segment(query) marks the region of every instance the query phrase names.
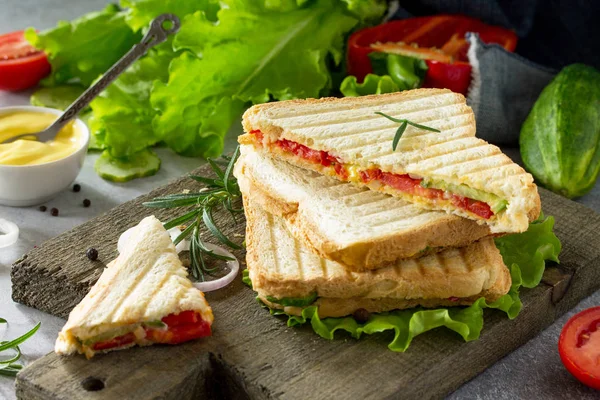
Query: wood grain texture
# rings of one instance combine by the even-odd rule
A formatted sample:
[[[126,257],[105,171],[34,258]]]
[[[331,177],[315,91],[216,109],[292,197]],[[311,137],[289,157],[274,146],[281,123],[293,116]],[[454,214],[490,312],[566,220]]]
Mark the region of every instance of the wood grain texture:
[[[99,355],[88,361],[81,357],[60,357],[52,353],[34,362],[18,375],[16,383],[18,397],[30,399],[76,399],[225,398],[248,399],[415,398],[441,398],[531,338],[600,285],[600,238],[594,233],[600,231],[600,216],[591,210],[541,189],[544,212],[557,218],[556,231],[564,246],[560,266],[550,266],[538,288],[522,291],[523,310],[517,319],[511,321],[501,312],[486,310],[485,326],[480,340],[466,343],[456,334],[442,328],[417,337],[406,353],[394,353],[386,349],[393,333],[366,336],[359,341],[340,333],[334,341],[321,340],[308,326],[288,328],[283,317],[274,317],[256,303],[253,292],[238,280],[224,290],[206,295],[216,316],[213,337],[178,346],[155,346]],[[152,212],[160,218],[172,216],[172,211],[146,209],[140,203],[156,196],[196,188],[196,182],[183,178],[123,205],[40,246],[15,263],[12,272],[13,300],[65,318],[96,280],[105,264],[116,256],[116,241],[121,232]],[[94,392],[86,391],[81,383],[95,377],[103,383],[104,389]],[[91,262],[84,256],[87,247],[96,247],[100,254],[99,262]],[[234,227],[230,222],[226,233],[243,233],[243,222]],[[203,167],[196,173],[205,174],[208,167]],[[220,221],[228,217],[217,215]]]

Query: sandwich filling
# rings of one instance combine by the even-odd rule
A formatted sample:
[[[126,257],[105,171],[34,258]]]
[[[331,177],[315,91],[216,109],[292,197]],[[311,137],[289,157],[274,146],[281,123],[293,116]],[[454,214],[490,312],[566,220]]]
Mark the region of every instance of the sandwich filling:
[[[77,338],[84,352],[109,350],[132,346],[136,344],[142,346],[156,343],[169,344],[176,344],[211,335],[211,327],[210,323],[202,319],[200,313],[191,310],[181,312],[177,314],[170,314],[158,321],[151,321],[128,325],[110,330],[86,339]]]
[[[286,153],[291,154],[323,167],[331,169],[340,180],[354,182],[360,182],[365,184],[376,183],[385,185],[410,196],[423,199],[427,202],[438,203],[445,202],[480,218],[489,220],[505,209],[508,205],[507,201],[493,194],[474,189],[462,184],[453,184],[434,179],[428,180],[422,178],[412,177],[408,174],[396,174],[383,171],[377,168],[361,169],[354,165],[347,164],[338,158],[325,151],[315,150],[296,142],[285,139],[280,139],[272,144]],[[263,135],[261,131],[255,130],[251,132],[262,145]]]

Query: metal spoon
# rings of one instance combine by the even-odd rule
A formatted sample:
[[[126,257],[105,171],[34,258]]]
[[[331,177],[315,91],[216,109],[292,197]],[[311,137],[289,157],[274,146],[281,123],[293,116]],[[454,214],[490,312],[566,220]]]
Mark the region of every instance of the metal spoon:
[[[37,140],[41,142],[46,142],[55,138],[64,125],[73,119],[102,91],[136,60],[146,53],[148,49],[165,41],[168,35],[177,32],[180,27],[180,21],[177,16],[170,14],[162,14],[154,19],[151,23],[149,30],[140,43],[137,44],[119,60],[94,84],[90,87],[64,111],[64,113],[46,129],[40,132],[23,134],[10,138],[1,143],[9,143],[24,137],[36,136]],[[170,28],[165,28],[164,23],[171,23]]]

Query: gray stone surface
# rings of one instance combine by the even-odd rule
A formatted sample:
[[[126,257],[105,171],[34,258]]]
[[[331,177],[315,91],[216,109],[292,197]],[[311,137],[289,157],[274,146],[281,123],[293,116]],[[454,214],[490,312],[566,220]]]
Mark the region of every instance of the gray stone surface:
[[[60,216],[55,218],[32,207],[28,208],[10,208],[0,206],[0,217],[14,221],[21,229],[20,241],[11,247],[0,250],[0,316],[9,320],[9,326],[0,325],[0,340],[15,337],[27,331],[38,321],[42,321],[42,326],[37,334],[20,347],[24,353],[22,360],[27,363],[51,351],[56,337],[64,321],[60,319],[15,303],[10,299],[10,265],[32,247],[120,204],[184,174],[199,165],[203,161],[178,156],[166,149],[157,149],[164,165],[158,175],[124,184],[116,184],[104,181],[93,172],[93,164],[98,154],[89,154],[77,181],[83,186],[80,194],[67,191],[47,204],[60,209]],[[584,399],[600,398],[600,393],[587,388],[572,378],[562,365],[557,350],[557,341],[561,328],[569,317],[576,312],[600,303],[600,291],[583,301],[570,313],[557,321],[538,336],[494,365],[482,374],[464,385],[448,398],[455,399]],[[52,27],[59,19],[71,19],[86,12],[102,8],[109,1],[103,0],[0,0],[0,34],[31,26],[41,29]],[[0,92],[0,107],[27,103],[28,93],[16,95]],[[0,399],[14,399],[13,379],[0,377]],[[593,192],[578,201],[600,212],[600,187],[596,187]],[[227,149],[232,151],[239,128],[235,127],[228,136]],[[85,197],[92,201],[91,208],[84,208],[80,205]],[[511,157],[518,159],[518,151],[505,149]]]

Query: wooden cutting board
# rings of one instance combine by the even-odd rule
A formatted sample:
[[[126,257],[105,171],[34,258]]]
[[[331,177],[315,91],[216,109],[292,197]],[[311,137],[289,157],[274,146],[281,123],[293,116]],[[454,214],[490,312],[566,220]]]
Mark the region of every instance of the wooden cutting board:
[[[59,357],[51,353],[29,365],[16,377],[17,396],[24,399],[134,399],[251,398],[320,399],[439,398],[451,392],[508,353],[526,342],[585,297],[600,287],[600,215],[585,207],[542,189],[541,193],[544,212],[557,218],[555,230],[563,244],[560,266],[549,266],[540,285],[532,290],[522,289],[523,311],[512,322],[501,312],[486,309],[485,324],[480,340],[466,343],[456,334],[444,329],[438,329],[417,337],[406,353],[395,353],[386,349],[393,333],[368,336],[355,340],[340,332],[332,342],[321,338],[307,326],[287,328],[284,318],[272,316],[256,302],[254,293],[238,279],[226,289],[206,295],[216,316],[213,337],[176,346],[157,346],[137,348],[100,355],[89,361],[81,356]],[[12,268],[13,300],[63,318],[84,296],[97,279],[106,263],[116,257],[116,241],[121,232],[153,213],[160,219],[172,217],[174,211],[143,208],[141,203],[156,196],[198,188],[198,184],[188,178],[182,178],[121,206],[41,245],[16,262]],[[97,262],[88,261],[84,253],[89,246],[98,249],[100,256]],[[227,234],[243,234],[245,227],[241,224],[224,229]],[[206,165],[195,173],[208,174]],[[243,260],[244,254],[238,251],[237,256]]]

